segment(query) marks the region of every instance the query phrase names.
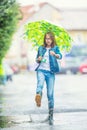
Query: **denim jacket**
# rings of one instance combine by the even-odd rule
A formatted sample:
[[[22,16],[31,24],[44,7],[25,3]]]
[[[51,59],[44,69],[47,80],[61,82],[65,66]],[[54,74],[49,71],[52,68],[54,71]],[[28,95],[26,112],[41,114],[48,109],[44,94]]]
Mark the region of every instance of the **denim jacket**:
[[[62,58],[62,54],[61,54],[59,49],[58,46],[54,46],[54,47],[49,49],[49,57],[50,67],[50,71],[53,73],[58,73],[59,71],[59,67],[57,59],[61,59]],[[46,51],[46,48],[44,46],[40,46],[38,50],[37,56],[36,59],[37,62],[37,58],[40,56],[42,56],[43,57]],[[54,57],[56,56],[50,55],[50,51],[54,51],[55,53],[59,55],[59,58]],[[34,70],[37,71],[39,67],[41,62],[40,61],[36,69]]]

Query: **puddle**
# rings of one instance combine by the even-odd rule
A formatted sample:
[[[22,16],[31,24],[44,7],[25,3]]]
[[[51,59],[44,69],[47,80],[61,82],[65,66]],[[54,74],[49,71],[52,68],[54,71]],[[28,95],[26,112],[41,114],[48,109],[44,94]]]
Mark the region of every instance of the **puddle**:
[[[14,125],[11,121],[11,117],[5,116],[0,116],[0,128],[5,128],[10,127]]]
[[[47,115],[44,115],[40,116],[42,115],[33,114],[31,115],[21,115],[17,116],[19,115],[11,116],[0,116],[0,128],[6,128],[15,126],[20,125],[30,125],[30,126],[34,124],[36,125],[40,125],[38,124],[43,123],[43,124],[46,122],[42,122],[47,118]]]
[[[19,115],[21,116],[0,116],[0,128],[5,128],[14,126],[18,124],[25,123],[30,123],[31,121],[29,117],[30,116],[23,116]]]

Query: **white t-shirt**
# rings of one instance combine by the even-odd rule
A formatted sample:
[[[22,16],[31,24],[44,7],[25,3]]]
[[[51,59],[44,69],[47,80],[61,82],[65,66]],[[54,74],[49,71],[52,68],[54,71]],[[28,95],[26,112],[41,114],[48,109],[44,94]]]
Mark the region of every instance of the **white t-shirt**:
[[[40,65],[38,69],[41,69],[50,71],[49,56],[49,49],[51,48],[46,48],[46,53],[44,55]]]

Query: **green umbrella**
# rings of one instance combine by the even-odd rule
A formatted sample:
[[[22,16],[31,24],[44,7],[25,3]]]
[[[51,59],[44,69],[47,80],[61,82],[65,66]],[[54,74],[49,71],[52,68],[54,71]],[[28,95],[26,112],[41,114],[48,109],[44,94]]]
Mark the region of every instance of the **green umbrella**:
[[[25,26],[25,30],[24,37],[29,40],[33,47],[37,49],[40,45],[42,45],[44,40],[42,39],[44,39],[44,35],[45,33],[50,31],[54,33],[56,40],[57,45],[58,45],[61,50],[65,50],[68,51],[71,47],[72,38],[71,38],[69,34],[65,29],[60,26],[58,26],[52,23],[45,20],[41,20],[39,21],[31,22],[26,24]]]

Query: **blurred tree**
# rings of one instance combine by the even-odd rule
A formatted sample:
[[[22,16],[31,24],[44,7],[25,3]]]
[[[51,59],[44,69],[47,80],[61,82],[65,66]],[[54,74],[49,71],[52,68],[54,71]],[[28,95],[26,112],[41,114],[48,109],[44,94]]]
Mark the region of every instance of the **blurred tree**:
[[[6,54],[6,53],[10,46],[12,41],[12,37],[17,28],[17,24],[19,19],[19,13],[20,15],[19,11],[20,13],[19,8],[19,6],[16,2],[16,0],[0,0],[0,65],[1,63],[3,58]]]

